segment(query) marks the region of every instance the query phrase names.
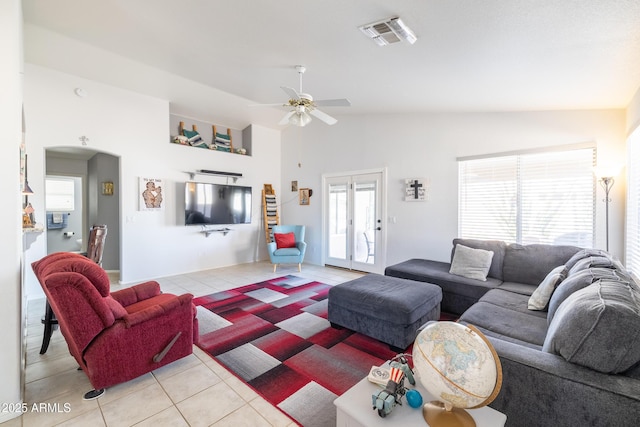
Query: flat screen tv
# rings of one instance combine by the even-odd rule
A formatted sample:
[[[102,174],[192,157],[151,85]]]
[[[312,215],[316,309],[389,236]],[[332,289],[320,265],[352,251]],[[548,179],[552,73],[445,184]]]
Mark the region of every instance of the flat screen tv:
[[[235,224],[251,223],[252,197],[252,187],[208,183],[186,182],[185,191],[185,225]]]

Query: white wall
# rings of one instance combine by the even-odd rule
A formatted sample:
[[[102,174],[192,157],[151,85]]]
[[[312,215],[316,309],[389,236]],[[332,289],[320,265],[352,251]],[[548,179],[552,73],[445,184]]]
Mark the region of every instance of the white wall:
[[[80,136],[88,137],[88,147],[120,157],[120,189],[115,189],[120,200],[121,230],[121,282],[128,283],[188,272],[254,261],[267,258],[262,229],[260,191],[264,183],[280,183],[280,131],[253,126],[252,157],[181,146],[169,142],[169,102],[99,83],[31,64],[25,64],[25,106],[30,127],[28,148],[29,158],[29,181],[36,194],[32,199],[38,218],[43,218],[44,150],[48,147],[68,146],[81,147]],[[227,235],[213,234],[206,239],[198,227],[185,227],[180,204],[183,199],[184,184],[189,178],[188,172],[199,169],[219,170],[244,173],[238,184],[253,186],[253,209],[252,224],[230,226],[234,231]],[[140,176],[164,179],[163,187],[165,208],[163,212],[138,211],[138,180]],[[40,240],[34,244],[28,254],[31,260],[38,259],[46,254],[46,243]],[[32,273],[28,285],[29,297],[42,295]],[[208,182],[226,182],[226,178],[197,175],[196,180]],[[85,98],[76,97],[74,91],[79,86],[90,94]]]
[[[640,124],[640,87],[630,102],[627,108],[626,127],[627,135],[630,135]]]
[[[3,196],[2,207],[0,211],[0,243],[0,308],[0,340],[2,348],[0,355],[0,403],[21,403],[21,370],[22,350],[21,346],[22,316],[21,282],[20,277],[22,240],[21,231],[21,211],[22,205],[20,193],[19,148],[22,137],[21,119],[22,89],[22,23],[21,2],[17,0],[2,0],[0,4],[0,91],[0,127],[3,131],[3,140],[1,144],[3,153],[0,157],[0,169],[2,176],[0,183],[0,192]],[[0,411],[0,423],[15,417],[20,413],[7,411]]]
[[[296,203],[284,204],[281,216],[283,222],[307,224],[307,261],[314,263],[321,262],[321,177],[323,173],[344,172],[384,167],[388,167],[388,217],[395,216],[398,223],[387,224],[387,266],[411,258],[425,258],[445,261],[449,259],[452,239],[457,236],[457,157],[594,141],[598,148],[598,162],[622,164],[624,160],[625,110],[600,110],[594,111],[521,112],[509,113],[435,113],[396,115],[341,116],[337,125],[327,126],[315,120],[305,128],[289,128],[282,132],[282,188],[287,190],[291,180],[298,180],[299,187],[311,187],[314,191],[310,206],[300,206]],[[622,259],[625,178],[622,174],[616,178],[610,209],[610,251]],[[424,177],[430,179],[429,201],[424,203],[403,202],[403,179],[412,177]],[[605,247],[603,190],[598,186],[596,222],[597,228],[596,247]]]

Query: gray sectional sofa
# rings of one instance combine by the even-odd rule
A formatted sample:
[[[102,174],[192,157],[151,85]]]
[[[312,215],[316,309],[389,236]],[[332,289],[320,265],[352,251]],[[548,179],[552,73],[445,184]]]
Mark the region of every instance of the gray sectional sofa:
[[[486,281],[450,274],[452,263],[414,259],[386,268],[385,275],[440,285],[443,292],[442,311],[460,315],[460,322],[474,325],[489,337],[501,360],[503,375],[502,391],[490,406],[506,414],[508,426],[640,426],[640,287],[619,262],[603,251],[566,246],[507,244],[503,242],[465,239],[453,239],[452,261],[456,261],[456,245],[493,252],[486,270]],[[548,302],[538,310],[531,310],[529,306],[532,293],[539,297],[544,287],[551,290]]]

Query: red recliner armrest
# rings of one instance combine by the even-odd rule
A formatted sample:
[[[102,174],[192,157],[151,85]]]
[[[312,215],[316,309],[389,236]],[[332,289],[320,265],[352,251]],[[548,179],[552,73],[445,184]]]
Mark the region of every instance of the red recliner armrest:
[[[111,293],[111,296],[123,306],[125,307],[161,294],[160,285],[155,281],[150,281],[117,291]]]
[[[188,306],[188,309],[191,310],[191,303],[193,296],[190,294],[183,294],[185,295],[176,296],[156,305],[153,305],[142,310],[126,315],[123,319],[125,322],[127,328],[134,326],[165,314],[177,309],[181,306]]]

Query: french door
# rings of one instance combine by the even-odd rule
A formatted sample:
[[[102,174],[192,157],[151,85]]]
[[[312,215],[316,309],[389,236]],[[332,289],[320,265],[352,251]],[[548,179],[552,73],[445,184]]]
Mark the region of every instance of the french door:
[[[323,214],[324,264],[373,273],[382,273],[384,266],[384,243],[386,236],[383,219],[384,175],[384,170],[343,175],[323,176],[324,186]]]

